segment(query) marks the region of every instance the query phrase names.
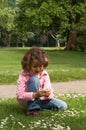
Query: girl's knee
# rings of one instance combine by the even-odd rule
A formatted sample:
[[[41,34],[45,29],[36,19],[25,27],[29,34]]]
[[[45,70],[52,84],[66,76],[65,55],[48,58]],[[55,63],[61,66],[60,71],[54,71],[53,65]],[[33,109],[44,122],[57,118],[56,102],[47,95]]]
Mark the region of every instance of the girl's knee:
[[[39,84],[39,80],[37,76],[31,76],[28,81],[28,83],[32,83],[31,82],[35,84]]]
[[[37,76],[31,76],[27,83],[27,87],[29,92],[37,92],[39,89],[40,84],[39,80]]]

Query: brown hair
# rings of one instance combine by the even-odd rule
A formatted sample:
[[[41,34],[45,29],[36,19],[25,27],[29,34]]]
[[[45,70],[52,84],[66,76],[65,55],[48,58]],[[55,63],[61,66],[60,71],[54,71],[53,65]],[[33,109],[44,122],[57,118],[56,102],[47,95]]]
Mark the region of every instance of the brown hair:
[[[44,50],[38,47],[33,47],[28,51],[27,51],[23,58],[21,62],[22,66],[22,68],[26,71],[28,71],[30,68],[31,64],[35,59],[37,62],[37,66],[42,66],[43,65],[45,67],[49,66],[48,65],[48,59],[47,55]]]

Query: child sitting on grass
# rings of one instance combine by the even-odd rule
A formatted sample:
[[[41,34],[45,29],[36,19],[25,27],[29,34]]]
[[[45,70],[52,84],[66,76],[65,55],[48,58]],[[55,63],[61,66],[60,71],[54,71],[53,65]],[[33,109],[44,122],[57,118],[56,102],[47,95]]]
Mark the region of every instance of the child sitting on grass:
[[[39,114],[39,111],[42,110],[63,110],[67,108],[67,104],[64,101],[54,98],[54,92],[51,86],[51,84],[49,76],[46,70],[45,69],[48,65],[48,58],[46,53],[45,52],[45,51],[38,47],[34,47],[27,51],[27,52],[24,56],[21,62],[23,71],[22,69],[21,73],[20,71],[19,77],[17,81],[17,88],[16,93],[18,102],[23,106],[25,107],[27,111],[27,115],[35,115]]]

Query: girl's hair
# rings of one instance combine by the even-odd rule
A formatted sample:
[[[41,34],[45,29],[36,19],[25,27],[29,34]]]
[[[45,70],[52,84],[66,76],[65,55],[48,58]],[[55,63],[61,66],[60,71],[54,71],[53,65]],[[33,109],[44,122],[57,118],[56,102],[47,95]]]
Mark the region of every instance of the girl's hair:
[[[45,51],[38,47],[34,47],[32,48],[28,51],[26,53],[23,58],[21,62],[22,66],[22,67],[25,71],[29,71],[30,69],[30,67],[33,61],[36,60],[37,66],[42,66],[43,65],[45,67],[49,66],[48,65],[48,58],[46,53],[45,52]]]

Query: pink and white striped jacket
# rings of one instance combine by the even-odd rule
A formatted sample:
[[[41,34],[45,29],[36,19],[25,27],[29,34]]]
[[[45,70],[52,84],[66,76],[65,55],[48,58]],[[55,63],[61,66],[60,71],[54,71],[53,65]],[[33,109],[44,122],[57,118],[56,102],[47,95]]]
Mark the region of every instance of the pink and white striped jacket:
[[[27,87],[27,81],[28,81],[30,77],[30,73],[29,72],[25,73],[27,72],[24,72],[24,70],[22,70],[19,75],[19,77],[17,81],[17,84],[16,95],[19,102],[19,103],[25,107],[27,106],[27,102],[30,100],[34,100],[32,96],[33,94],[33,92],[28,92]],[[42,72],[37,75],[40,81],[40,85],[39,90],[44,89],[42,90],[50,89],[51,91],[51,93],[49,97],[48,98],[53,98],[54,94],[54,92],[51,86],[51,84],[49,76],[46,70],[43,70]],[[45,100],[47,98],[45,97],[44,96],[39,98],[41,98],[41,100]]]

